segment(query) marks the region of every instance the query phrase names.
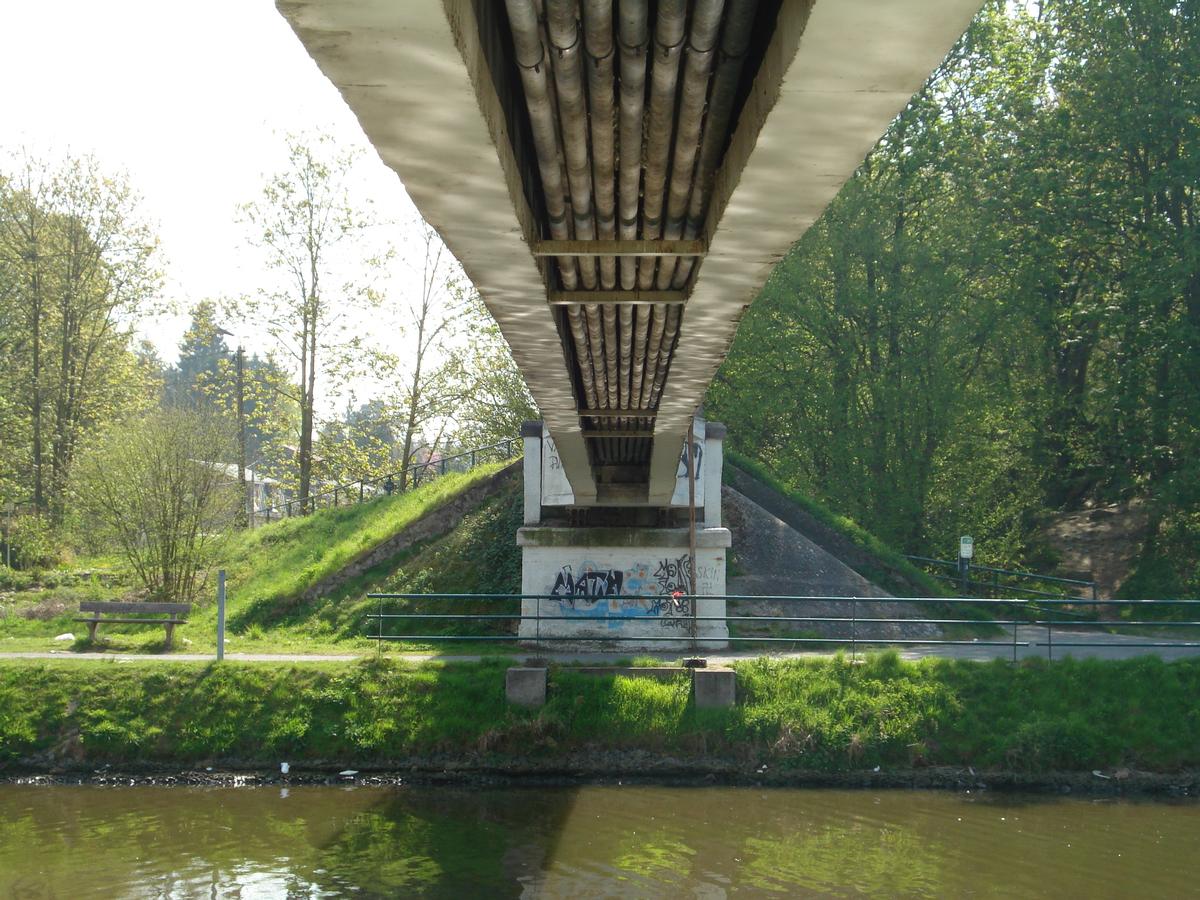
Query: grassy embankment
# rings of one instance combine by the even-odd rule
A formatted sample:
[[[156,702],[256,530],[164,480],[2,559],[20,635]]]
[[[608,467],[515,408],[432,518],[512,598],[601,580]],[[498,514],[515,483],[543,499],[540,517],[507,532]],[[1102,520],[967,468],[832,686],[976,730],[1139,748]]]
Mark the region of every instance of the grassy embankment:
[[[407,667],[389,660],[299,666],[175,663],[0,663],[0,771],[118,766],[276,766],[282,758],[297,766],[407,767],[422,757],[440,768],[448,759],[480,767],[521,758],[553,769],[556,760],[600,758],[606,751],[643,751],[702,767],[724,760],[750,771],[767,762],[773,776],[801,771],[838,772],[945,765],[1024,773],[1121,767],[1166,773],[1200,766],[1200,660],[1166,663],[1152,657],[1128,661],[1074,661],[983,664],[929,659],[911,664],[885,653],[855,666],[842,657],[796,661],[749,661],[739,664],[739,704],[729,711],[696,711],[685,677],[669,682],[579,675],[565,668],[552,670],[549,702],[539,711],[513,709],[504,703],[503,660],[470,665]]]
[[[519,556],[511,541],[511,491],[486,501],[449,535],[415,546],[316,600],[302,599],[306,591],[361,555],[496,473],[504,464],[483,465],[466,474],[449,474],[415,490],[357,505],[325,510],[232,535],[219,550],[202,602],[195,608],[186,627],[177,632],[176,652],[213,652],[215,648],[215,570],[223,567],[228,573],[229,652],[351,652],[375,649],[375,643],[364,638],[365,594],[371,590],[420,591],[514,591],[519,583]],[[116,559],[81,561],[77,568],[93,568],[103,573],[82,578],[63,573],[47,573],[33,580],[15,573],[21,580],[9,586],[0,584],[0,650],[107,649],[129,652],[160,652],[163,632],[159,626],[104,626],[97,647],[53,641],[61,633],[86,634],[84,627],[74,621],[80,599],[110,600],[139,596],[129,575]],[[508,543],[497,541],[498,532],[507,528]]]

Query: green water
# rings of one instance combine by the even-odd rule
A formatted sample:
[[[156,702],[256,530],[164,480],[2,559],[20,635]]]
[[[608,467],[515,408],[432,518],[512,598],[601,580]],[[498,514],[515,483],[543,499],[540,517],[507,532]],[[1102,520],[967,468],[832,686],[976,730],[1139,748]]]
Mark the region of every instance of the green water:
[[[936,793],[625,786],[519,789],[317,787],[257,788],[58,787],[0,785],[0,897],[206,897],[443,896],[652,897],[753,895],[915,897],[1200,897],[1200,804]]]

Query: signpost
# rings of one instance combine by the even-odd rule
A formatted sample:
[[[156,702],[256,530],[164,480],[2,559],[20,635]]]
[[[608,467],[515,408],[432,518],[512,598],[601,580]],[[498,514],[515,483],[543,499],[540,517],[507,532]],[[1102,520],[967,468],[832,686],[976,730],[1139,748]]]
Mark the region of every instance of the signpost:
[[[968,590],[970,562],[974,554],[974,544],[973,537],[964,535],[960,537],[959,552],[959,564],[960,588],[963,596],[967,595]]]

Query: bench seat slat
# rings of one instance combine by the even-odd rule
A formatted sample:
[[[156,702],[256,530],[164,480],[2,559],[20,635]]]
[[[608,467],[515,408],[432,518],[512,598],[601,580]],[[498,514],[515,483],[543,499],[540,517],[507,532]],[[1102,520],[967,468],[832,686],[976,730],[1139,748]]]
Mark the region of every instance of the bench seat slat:
[[[168,614],[185,614],[191,611],[191,603],[129,602],[99,601],[82,601],[79,606],[80,612],[90,613],[139,614],[151,613]]]
[[[97,621],[102,624],[125,623],[168,624],[180,625],[187,624],[186,620],[163,618],[106,618],[96,619],[90,618],[76,618],[72,621],[89,623]]]

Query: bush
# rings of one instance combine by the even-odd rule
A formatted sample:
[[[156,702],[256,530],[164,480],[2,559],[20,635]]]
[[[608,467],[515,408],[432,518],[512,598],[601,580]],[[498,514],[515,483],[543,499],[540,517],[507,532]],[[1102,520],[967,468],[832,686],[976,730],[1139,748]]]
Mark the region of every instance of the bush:
[[[55,532],[47,518],[33,515],[25,515],[14,519],[9,535],[12,551],[13,568],[29,571],[37,571],[55,566],[60,561],[62,554],[62,547]]]

